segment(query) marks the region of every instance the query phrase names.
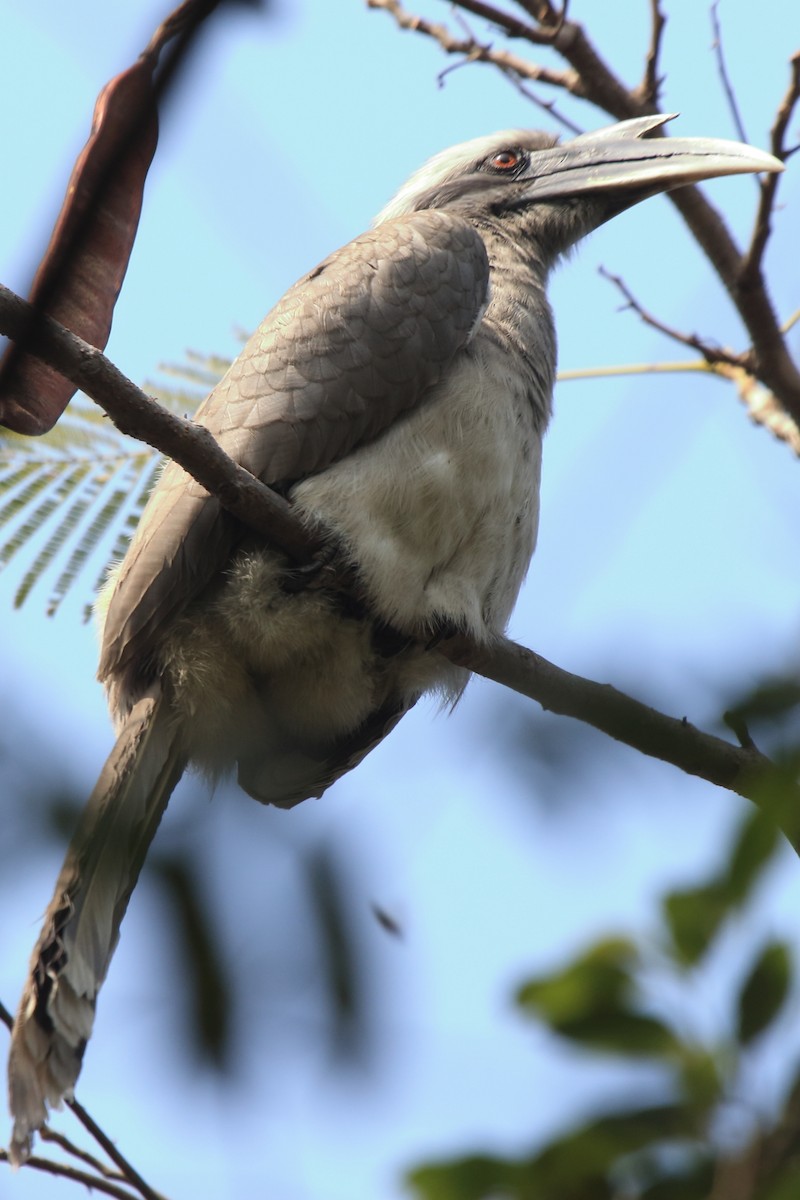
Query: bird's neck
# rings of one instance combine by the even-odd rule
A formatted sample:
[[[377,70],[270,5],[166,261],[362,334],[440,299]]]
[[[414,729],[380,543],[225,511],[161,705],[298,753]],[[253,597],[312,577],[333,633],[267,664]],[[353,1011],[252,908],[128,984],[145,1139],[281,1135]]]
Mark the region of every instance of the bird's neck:
[[[546,294],[547,267],[539,256],[535,242],[520,241],[516,236],[512,238],[500,222],[488,220],[477,228],[486,245],[491,271],[491,295],[483,326],[487,333],[502,346],[504,351],[515,358],[520,377],[525,380],[527,392],[539,410],[543,426],[549,418],[555,377],[557,349],[553,316]]]

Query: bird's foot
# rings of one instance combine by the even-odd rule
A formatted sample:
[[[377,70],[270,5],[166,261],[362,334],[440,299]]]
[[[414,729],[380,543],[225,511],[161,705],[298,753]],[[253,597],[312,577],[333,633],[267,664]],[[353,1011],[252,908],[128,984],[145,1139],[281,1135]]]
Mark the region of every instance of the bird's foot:
[[[461,632],[460,627],[453,619],[437,614],[426,621],[424,631],[416,635],[402,631],[378,618],[373,620],[371,630],[371,644],[377,654],[385,658],[392,658],[416,645],[426,652],[435,649],[442,642]]]
[[[320,589],[333,586],[341,579],[348,583],[352,570],[349,561],[344,558],[337,543],[331,538],[315,549],[313,558],[305,563],[298,563],[286,568],[281,579],[281,587],[287,594],[298,594],[309,589]]]
[[[316,557],[307,563],[298,564],[286,569],[280,580],[281,589],[287,594],[294,595],[307,590],[318,577],[325,563],[321,557]]]
[[[463,632],[462,626],[455,620],[443,614],[435,614],[427,621],[427,635],[423,646],[427,650],[433,650],[444,641]]]
[[[371,626],[371,645],[375,652],[382,658],[391,658],[396,656],[411,647],[414,643],[414,638],[379,619],[374,619]]]

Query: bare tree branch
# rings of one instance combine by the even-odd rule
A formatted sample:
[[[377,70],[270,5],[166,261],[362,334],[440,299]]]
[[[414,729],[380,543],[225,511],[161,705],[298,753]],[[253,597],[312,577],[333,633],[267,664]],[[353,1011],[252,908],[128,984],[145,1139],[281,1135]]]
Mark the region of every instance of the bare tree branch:
[[[463,55],[467,61],[479,61],[492,64],[506,75],[553,85],[571,92],[580,86],[575,72],[557,72],[530,62],[510,53],[482,44],[471,37],[456,38],[445,25],[431,22],[407,12],[397,0],[366,0],[369,8],[386,10],[393,17],[400,28],[419,33],[436,41],[445,53]]]
[[[570,0],[563,0],[561,8],[558,9],[547,0],[516,0],[520,7],[536,20],[549,37],[550,40],[557,34],[566,20]]]
[[[572,674],[554,665],[532,651],[504,638],[487,647],[476,646],[463,636],[444,642],[440,648],[450,657],[482,675],[536,701],[546,710],[580,720],[647,755],[670,763],[688,774],[696,775],[758,803],[762,803],[761,784],[774,765],[753,746],[741,747],[698,730],[684,718],[669,717],[647,706],[607,684],[598,683]],[[784,818],[800,801],[800,785],[789,781],[781,809]],[[800,854],[800,830],[796,825],[791,830],[783,829]]]
[[[436,649],[453,661],[535,700],[547,709],[579,719],[641,751],[759,802],[759,777],[774,768],[766,757],[699,731],[684,720],[670,718],[609,687],[565,672],[532,652],[502,637],[483,647],[462,635],[443,641]],[[273,509],[279,516],[273,527],[271,490],[234,465],[200,426],[172,418],[121,374],[102,354],[48,319],[38,319],[29,344],[46,360],[94,397],[125,431],[135,434],[140,423],[146,432],[142,439],[171,455],[173,445],[180,451],[179,463],[236,515],[243,511],[246,523],[274,545],[284,549],[287,532],[296,550],[298,537],[307,537],[306,560],[318,547],[283,500]],[[0,331],[11,336],[29,320],[26,303],[0,285]],[[335,563],[333,573],[324,577],[325,585],[359,595]],[[239,474],[250,479],[248,501],[242,504]],[[800,788],[787,785],[800,813]]]

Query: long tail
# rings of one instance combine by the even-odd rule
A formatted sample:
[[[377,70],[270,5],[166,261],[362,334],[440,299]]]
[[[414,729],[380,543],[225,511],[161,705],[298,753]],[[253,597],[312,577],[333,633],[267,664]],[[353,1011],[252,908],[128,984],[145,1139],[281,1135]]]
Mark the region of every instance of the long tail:
[[[15,1123],[9,1152],[12,1163],[21,1164],[30,1154],[32,1135],[46,1122],[48,1109],[71,1097],[80,1070],[84,1049],[92,1030],[97,994],[105,977],[118,940],[120,926],[146,854],[172,792],[186,767],[173,720],[158,688],[139,701],[131,711],[85,809],[69,849],[34,952],[13,1031],[9,1062],[9,1102]]]

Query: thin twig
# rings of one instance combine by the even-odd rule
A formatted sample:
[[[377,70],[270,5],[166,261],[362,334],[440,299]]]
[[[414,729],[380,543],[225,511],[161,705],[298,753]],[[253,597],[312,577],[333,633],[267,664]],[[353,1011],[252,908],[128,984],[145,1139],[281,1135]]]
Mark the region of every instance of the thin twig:
[[[191,36],[200,22],[216,7],[216,0],[184,0],[157,28],[141,57],[158,58],[164,46],[173,38]]]
[[[521,95],[543,111],[547,112],[551,119],[574,135],[579,135],[584,131],[557,109],[555,100],[547,100],[539,96],[523,82],[515,70],[508,68],[501,68],[508,79]],[[490,54],[493,50],[493,45],[480,43],[466,20],[459,12],[455,10],[454,15],[470,44]],[[446,76],[478,59],[474,50],[463,60],[444,69],[437,75],[437,83],[442,87]]]
[[[652,107],[653,111],[657,111],[659,107],[660,90],[663,77],[659,75],[659,58],[664,28],[667,20],[660,7],[660,0],[650,0],[651,26],[651,36],[649,46],[645,58],[645,68],[642,80],[638,87],[635,91],[638,99],[644,104]]]
[[[712,45],[716,58],[719,75],[739,140],[745,143],[749,141],[736,97],[735,90],[728,74],[724,54],[722,32],[718,11],[719,5],[719,0],[713,0],[710,11],[714,39]]]
[[[126,1188],[124,1189],[100,1175],[96,1175],[62,1163],[36,1156],[31,1156],[25,1162],[24,1169],[32,1169],[55,1176],[63,1177],[84,1185],[91,1190],[96,1190],[119,1200],[132,1200],[133,1193]],[[0,1162],[9,1162],[6,1150],[0,1150]]]
[[[582,90],[575,93],[620,120],[630,117],[646,115],[656,110],[646,105],[634,90],[628,89],[610,68],[586,34],[582,24],[567,19],[567,5],[557,11],[547,0],[531,0],[530,4],[520,5],[540,22],[540,44],[549,45],[567,61],[576,73]],[[454,5],[461,8],[463,0],[451,0]]]
[[[774,437],[788,445],[795,454],[800,455],[800,426],[769,389],[763,386],[753,373],[749,353],[737,353],[704,340],[697,335],[684,333],[658,319],[641,305],[621,278],[600,267],[600,274],[614,284],[625,297],[626,307],[634,311],[644,323],[683,345],[698,351],[703,357],[702,363],[682,366],[676,364],[666,367],[673,370],[700,369],[703,364],[710,373],[733,382],[751,420],[769,431]],[[640,373],[642,368],[628,368],[627,373]],[[578,373],[573,373],[573,378],[580,377]]]
[[[553,120],[574,135],[579,135],[584,132],[583,128],[568,118],[558,109],[554,100],[547,100],[539,96],[530,88],[512,71],[507,71],[507,77],[518,92],[540,109],[547,112]]]
[[[138,1172],[119,1150],[114,1143],[79,1102],[73,1098],[65,1100],[66,1104],[84,1127],[98,1143],[109,1157],[117,1166],[127,1182],[139,1191],[144,1200],[165,1200],[164,1196],[150,1187]]]
[[[800,308],[799,308],[785,321],[784,321],[781,327],[781,331],[785,334],[789,332],[798,321],[800,321]]]
[[[529,25],[510,14],[480,0],[458,0],[458,7],[475,15],[497,26],[510,38],[515,39],[519,38],[538,45],[549,44],[552,39],[552,35],[545,31]]]
[[[733,384],[753,423],[764,428],[774,437],[785,444],[800,458],[800,428],[772,394],[743,367],[718,361],[711,363],[706,357],[682,362],[661,362],[646,364],[625,364],[563,370],[558,372],[557,379],[559,383],[601,378],[608,378],[652,374],[667,374],[690,373],[704,374]]]
[[[759,177],[760,200],[750,245],[744,257],[741,270],[741,279],[744,287],[749,287],[760,279],[762,260],[771,231],[771,218],[780,177],[777,173]],[[790,58],[790,81],[778,107],[770,133],[771,142],[770,149],[775,156],[785,162],[789,155],[785,145],[786,132],[794,110],[800,98],[800,50]]]
[[[110,1167],[92,1154],[78,1146],[70,1139],[60,1132],[45,1125],[38,1132],[42,1141],[57,1145],[66,1153],[78,1159],[106,1178],[119,1182],[125,1182],[125,1177],[118,1169]]]
[[[436,41],[445,53],[463,55],[467,60],[489,63],[506,75],[535,81],[562,88],[580,96],[580,82],[576,73],[557,71],[530,62],[516,55],[482,45],[470,37],[456,38],[445,25],[433,22],[407,12],[397,0],[367,0],[368,7],[386,11],[393,17],[399,28],[419,33]]]
[[[716,372],[704,358],[685,361],[674,361],[647,363],[633,363],[600,365],[584,368],[563,369],[558,371],[556,378],[558,383],[651,374],[679,374],[683,373],[712,374]]]
[[[723,713],[723,721],[731,730],[737,738],[740,746],[749,750],[757,747],[750,733],[747,723],[740,713],[730,710]]]
[[[741,368],[746,366],[747,356],[714,345],[695,334],[688,334],[668,325],[646,310],[635,297],[621,277],[610,272],[601,266],[598,272],[619,290],[625,299],[625,307],[634,311],[644,323],[672,339],[699,352],[709,364],[724,363]]]

